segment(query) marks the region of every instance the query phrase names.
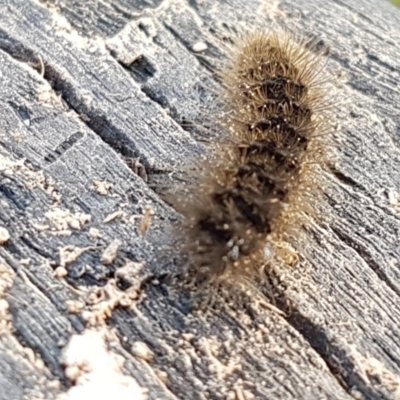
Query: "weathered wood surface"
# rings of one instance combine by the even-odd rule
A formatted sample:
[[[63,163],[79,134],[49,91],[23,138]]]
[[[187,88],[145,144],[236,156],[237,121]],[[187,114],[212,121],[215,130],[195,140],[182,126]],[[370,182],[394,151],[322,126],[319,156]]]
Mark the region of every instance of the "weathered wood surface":
[[[397,108],[400,103],[400,12],[382,0],[290,1],[139,1],[133,0],[69,1],[0,0],[0,226],[8,230],[10,238],[0,249],[0,399],[79,398],[67,373],[60,357],[72,335],[86,331],[88,321],[98,329],[103,324],[110,354],[119,354],[125,362],[120,374],[134,378],[151,399],[347,399],[351,398],[400,399],[400,132]],[[211,313],[204,317],[192,312],[189,295],[174,288],[163,276],[183,265],[168,248],[170,227],[177,214],[150,189],[151,183],[167,183],[188,159],[204,151],[204,129],[187,129],[186,121],[199,126],[206,120],[213,90],[218,84],[211,71],[222,63],[221,39],[237,28],[268,28],[277,23],[300,34],[316,36],[333,50],[327,67],[347,76],[340,95],[344,102],[333,109],[332,118],[341,122],[337,142],[337,170],[325,174],[328,184],[321,207],[323,223],[309,222],[309,245],[302,251],[302,267],[285,275],[286,296],[294,308],[288,319],[266,310]],[[138,299],[121,299],[123,292],[114,284],[116,272],[131,260],[145,265],[134,277]],[[156,211],[150,229],[143,238],[140,233],[141,221],[147,205]],[[122,244],[116,259],[107,265],[101,254],[117,238]],[[148,183],[142,171],[129,169],[126,158],[139,158],[147,172]],[[86,249],[75,261],[66,260],[66,249]],[[207,50],[200,56],[191,50],[197,42],[206,42]],[[96,302],[90,293],[97,288],[100,294]],[[68,276],[61,277],[60,265],[65,265]],[[81,303],[83,310],[75,314],[70,311]],[[116,218],[105,223],[107,216],[117,212]],[[105,318],[103,309],[112,311],[111,318]],[[143,341],[150,351],[139,349]],[[114,398],[125,398],[116,391]]]

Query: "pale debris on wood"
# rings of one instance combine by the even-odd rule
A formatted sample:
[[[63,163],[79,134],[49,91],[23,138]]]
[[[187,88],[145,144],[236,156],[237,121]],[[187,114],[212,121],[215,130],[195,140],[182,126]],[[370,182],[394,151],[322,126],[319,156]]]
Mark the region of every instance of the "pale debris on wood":
[[[65,278],[68,274],[68,272],[66,268],[60,266],[55,269],[54,274],[57,278]]]
[[[107,216],[103,221],[105,223],[111,222],[112,221],[118,218],[121,218],[126,216],[127,215],[124,211],[120,210],[117,211]]]
[[[13,140],[18,143],[22,142],[23,138],[23,134],[21,132],[17,132],[12,135]]]
[[[92,227],[89,230],[89,235],[91,239],[97,239],[101,238],[101,234],[99,230],[99,229]]]
[[[72,245],[68,245],[59,249],[60,261],[60,267],[65,267],[69,265],[75,261],[86,251],[93,249],[93,247],[80,248]]]
[[[391,371],[379,360],[373,357],[367,357],[358,352],[356,346],[352,346],[351,351],[352,360],[355,366],[355,369],[364,381],[365,385],[369,386],[373,383],[378,385],[380,390],[386,392],[387,397],[400,400],[400,376]],[[358,392],[358,387],[351,387],[352,392]]]
[[[122,245],[122,241],[118,239],[114,239],[106,248],[101,256],[101,261],[104,265],[108,265],[113,263],[117,257],[118,256],[118,252],[120,248]]]
[[[11,268],[2,263],[1,258],[0,261],[0,298],[2,298],[5,294],[12,286],[15,275]]]
[[[280,17],[286,18],[285,12],[280,9],[280,5],[281,1],[279,0],[270,0],[267,2],[260,2],[260,4],[258,8],[255,12],[256,15],[266,15],[270,18],[278,19]]]
[[[10,314],[9,311],[9,306],[8,302],[4,299],[0,299],[0,334],[1,334],[5,332],[9,332],[11,329],[11,323],[12,319]]]
[[[138,262],[129,261],[127,264],[117,270],[115,274],[116,281],[123,285],[126,284],[131,288],[134,287],[134,290],[139,290],[142,283],[142,281],[140,277],[144,267],[144,263]]]
[[[47,81],[44,81],[41,87],[37,89],[37,98],[40,103],[45,107],[50,108],[55,108],[52,106],[58,106],[62,105],[62,102],[59,97]]]
[[[50,177],[46,177],[43,171],[36,172],[31,170],[27,168],[24,171],[24,176],[31,180],[25,183],[27,188],[31,190],[38,186],[40,186],[55,202],[55,204],[60,204],[62,197],[58,192],[55,187],[55,181]]]
[[[68,312],[72,314],[77,314],[81,313],[84,309],[85,305],[84,302],[77,300],[67,300],[65,303]]]
[[[155,213],[152,207],[150,206],[146,206],[144,213],[139,229],[139,233],[143,236],[146,234],[150,227],[151,226],[152,218],[153,217]]]
[[[122,371],[124,361],[123,357],[107,350],[105,333],[101,331],[87,330],[80,335],[73,335],[68,344],[63,351],[62,362],[65,367],[66,376],[75,384],[68,390],[66,399],[71,400],[103,399],[134,400],[143,400],[147,398],[147,390],[143,390],[132,377],[124,375]]]
[[[85,300],[86,306],[82,313],[82,317],[87,321],[88,325],[92,326],[104,324],[105,320],[111,316],[113,311],[119,306],[126,308],[134,308],[137,302],[140,298],[141,288],[143,283],[148,277],[140,273],[145,265],[141,263],[129,262],[123,267],[119,269],[124,271],[117,271],[115,279],[110,279],[105,286],[95,288],[88,293]],[[123,278],[125,283],[129,283],[129,287],[125,290],[121,290],[118,286],[118,282]]]
[[[29,362],[31,364],[35,366],[38,370],[43,371],[45,368],[45,364],[43,360],[38,356],[32,348],[28,347],[23,347],[23,351],[25,356]]]
[[[192,50],[197,53],[199,52],[203,52],[203,51],[207,50],[208,47],[206,43],[202,42],[197,42],[192,46]]]
[[[113,311],[119,306],[126,308],[134,307],[135,303],[139,297],[139,293],[129,289],[125,291],[121,291],[117,286],[115,280],[111,280],[103,287],[95,289],[98,292],[92,298],[96,297],[99,299],[97,304],[95,304],[87,308],[82,312],[82,316],[86,321],[89,326],[96,326],[103,325],[106,320],[111,317]]]
[[[400,210],[400,197],[398,193],[396,192],[394,188],[391,188],[387,190],[389,202],[395,209]]]
[[[167,372],[163,371],[153,367],[153,371],[154,371],[156,375],[162,383],[166,385],[168,382],[168,376]]]
[[[152,361],[154,355],[146,343],[139,341],[137,341],[132,344],[131,349],[131,353],[136,357],[148,362]]]
[[[124,157],[124,159],[130,169],[137,175],[145,182],[148,182],[148,177],[146,171],[146,169],[143,164],[140,163],[140,159],[138,158]]]
[[[235,355],[231,357],[228,361],[224,363],[220,361],[219,356],[221,344],[215,337],[211,337],[207,338],[203,337],[198,342],[200,351],[203,355],[204,359],[207,360],[209,366],[208,368],[211,373],[218,377],[219,380],[225,380],[234,373],[241,370],[241,365],[239,357]]]
[[[59,208],[56,208],[52,210],[45,213],[45,216],[49,221],[52,225],[54,229],[60,232],[66,231],[70,228],[76,230],[80,230],[83,226],[91,221],[91,217],[89,214],[79,213],[72,213],[68,210],[63,210]]]
[[[16,175],[22,177],[25,185],[28,190],[32,190],[36,187],[40,187],[54,199],[56,203],[60,202],[61,198],[60,194],[55,190],[54,185],[54,181],[50,178],[46,178],[43,171],[36,171],[31,169],[25,165],[26,160],[22,159],[15,161],[0,155],[0,171],[3,175],[8,176]]]
[[[11,328],[12,319],[9,313],[9,306],[7,301],[3,298],[10,289],[11,289],[15,275],[11,268],[7,267],[4,263],[3,265],[0,259],[0,334],[6,331],[9,332]]]
[[[7,229],[3,227],[0,227],[0,245],[4,244],[10,239],[10,235]]]
[[[24,168],[24,161],[25,160],[21,159],[17,161],[13,161],[1,155],[0,156],[0,172],[1,172],[6,175],[12,175],[14,170],[17,169]]]
[[[239,387],[238,385],[233,391],[228,392],[227,399],[228,400],[255,400],[255,396],[248,390],[246,390],[242,389],[240,385],[242,384],[242,382],[238,382]]]
[[[32,225],[37,231],[41,232],[48,231],[50,229],[50,225],[41,224],[33,223]]]
[[[109,194],[113,187],[113,184],[105,181],[94,181],[94,187],[97,192],[98,193],[105,196]]]

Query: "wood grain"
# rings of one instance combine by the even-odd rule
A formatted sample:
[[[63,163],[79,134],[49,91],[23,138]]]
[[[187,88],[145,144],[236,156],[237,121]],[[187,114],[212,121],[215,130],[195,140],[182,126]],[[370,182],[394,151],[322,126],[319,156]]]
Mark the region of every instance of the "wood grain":
[[[0,399],[75,398],[72,389],[80,385],[64,367],[62,355],[72,336],[94,328],[104,333],[110,354],[119,355],[125,363],[121,373],[134,378],[151,399],[341,399],[400,399],[400,134],[397,106],[400,102],[400,12],[389,4],[375,0],[296,1],[160,1],[144,2],[131,0],[69,1],[0,0],[0,226],[8,230],[10,238],[0,249]],[[224,66],[224,41],[234,36],[236,30],[270,28],[281,25],[305,37],[315,37],[332,50],[327,67],[332,73],[340,101],[332,110],[332,120],[341,123],[335,138],[337,157],[325,174],[320,222],[311,220],[305,229],[310,242],[302,250],[301,267],[286,271],[283,295],[293,308],[287,318],[249,304],[249,310],[222,310],[204,315],[193,310],[190,294],[176,286],[168,275],[184,267],[174,250],[171,227],[178,214],[158,196],[160,186],[174,187],[183,168],[203,153],[216,133],[210,116],[216,107],[215,92],[220,89],[214,71]],[[148,233],[141,235],[143,215],[150,206],[154,213]],[[103,252],[117,239],[120,248],[108,265]],[[194,51],[199,41],[208,47],[202,54]],[[126,281],[132,286],[126,293],[121,289]]]

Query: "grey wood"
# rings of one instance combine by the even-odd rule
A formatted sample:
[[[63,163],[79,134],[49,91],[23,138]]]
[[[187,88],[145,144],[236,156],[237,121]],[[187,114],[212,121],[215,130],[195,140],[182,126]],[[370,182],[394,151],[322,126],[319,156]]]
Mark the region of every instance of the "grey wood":
[[[335,398],[397,399],[400,395],[400,261],[400,184],[399,129],[397,112],[400,63],[400,13],[390,4],[372,0],[274,2],[248,1],[166,1],[162,2],[108,1],[54,1],[0,0],[0,226],[7,228],[11,239],[0,247],[0,263],[14,275],[12,287],[0,292],[9,305],[10,324],[0,334],[0,399],[55,398],[72,385],[63,368],[61,355],[72,335],[88,329],[83,313],[71,314],[68,303],[81,300],[85,311],[96,308],[88,299],[91,290],[110,286],[128,260],[146,264],[136,279],[138,296],[129,309],[116,305],[110,318],[95,324],[117,334],[108,347],[125,359],[125,373],[149,391],[150,399]],[[341,123],[335,139],[337,158],[324,174],[324,197],[319,207],[322,221],[307,221],[306,232],[309,241],[303,250],[301,268],[286,271],[283,298],[293,309],[287,318],[250,304],[248,310],[210,312],[206,316],[193,312],[190,295],[164,276],[181,268],[183,263],[174,251],[171,225],[179,216],[150,188],[177,184],[174,176],[208,148],[204,143],[218,134],[209,115],[217,107],[214,94],[219,85],[212,71],[224,65],[223,39],[232,37],[234,30],[270,28],[281,25],[303,36],[317,37],[332,50],[327,69],[346,76],[343,84],[337,81],[341,101],[332,108],[332,119]],[[57,267],[64,262],[59,252],[68,245],[87,249],[81,256],[67,265],[67,279],[57,277]],[[117,238],[122,245],[112,264],[104,263],[103,251]],[[140,235],[142,216],[149,205],[156,212],[146,236]],[[147,182],[127,166],[126,157],[135,158],[146,168]],[[153,357],[142,357],[134,349],[137,342],[147,343]],[[207,43],[207,50],[199,56],[192,49],[197,42]],[[24,347],[33,350],[35,357],[24,358]],[[105,223],[107,216],[120,211],[114,219]],[[101,237],[96,238],[90,228],[98,228]],[[113,188],[105,187],[96,182],[109,182]]]

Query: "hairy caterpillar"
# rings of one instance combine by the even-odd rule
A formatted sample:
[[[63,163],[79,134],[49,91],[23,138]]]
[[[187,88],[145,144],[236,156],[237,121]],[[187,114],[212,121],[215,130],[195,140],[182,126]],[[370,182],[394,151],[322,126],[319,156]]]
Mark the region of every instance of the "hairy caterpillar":
[[[215,144],[208,159],[202,163],[196,183],[188,187],[175,201],[175,207],[187,218],[179,227],[183,249],[190,259],[191,270],[197,282],[230,281],[249,280],[274,258],[287,261],[294,251],[286,251],[303,222],[303,213],[313,211],[313,189],[318,178],[315,167],[321,164],[327,156],[326,143],[330,127],[324,114],[328,104],[326,97],[325,81],[322,75],[322,51],[317,51],[312,43],[298,42],[292,35],[261,32],[243,36],[230,52],[229,66],[221,75],[224,88],[223,98],[227,109],[222,125],[228,134],[228,139]]]

